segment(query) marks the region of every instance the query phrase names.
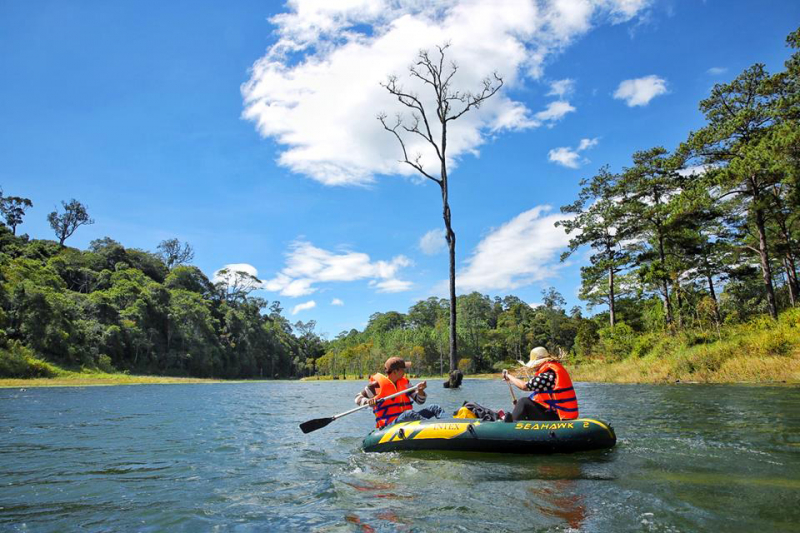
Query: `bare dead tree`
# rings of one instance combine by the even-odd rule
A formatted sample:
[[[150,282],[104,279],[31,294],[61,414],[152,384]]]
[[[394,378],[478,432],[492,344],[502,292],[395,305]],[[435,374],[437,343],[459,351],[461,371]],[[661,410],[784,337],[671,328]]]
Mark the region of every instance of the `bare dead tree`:
[[[483,86],[477,93],[465,92],[455,89],[450,85],[459,69],[454,62],[445,63],[446,51],[450,45],[437,46],[438,58],[430,56],[427,50],[420,51],[415,62],[409,69],[410,76],[420,81],[434,92],[435,100],[435,109],[426,110],[421,98],[417,94],[403,89],[396,76],[390,76],[382,86],[404,106],[412,110],[412,120],[407,124],[399,113],[395,121],[389,124],[385,113],[378,114],[378,118],[387,132],[392,133],[399,142],[403,155],[400,162],[409,165],[424,177],[437,183],[441,190],[446,238],[449,250],[450,334],[450,354],[451,386],[456,387],[453,376],[457,368],[455,265],[456,236],[452,228],[450,207],[448,199],[447,144],[448,125],[469,111],[480,107],[483,102],[497,93],[503,84],[503,79],[495,73],[483,80]],[[410,158],[404,138],[405,134],[411,137],[418,136],[432,147],[439,161],[439,172],[429,172],[424,168],[421,152]],[[440,128],[438,139],[431,127],[432,120],[437,120]]]

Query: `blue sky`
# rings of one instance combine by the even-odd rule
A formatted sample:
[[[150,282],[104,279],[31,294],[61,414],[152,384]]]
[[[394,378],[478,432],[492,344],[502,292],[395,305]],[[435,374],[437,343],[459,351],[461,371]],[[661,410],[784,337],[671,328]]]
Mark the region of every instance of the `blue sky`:
[[[18,230],[36,238],[53,238],[45,216],[63,200],[80,199],[97,223],[80,229],[67,243],[85,249],[91,240],[108,235],[127,246],[153,251],[161,240],[174,237],[193,244],[196,264],[210,277],[225,265],[240,265],[264,280],[263,298],[281,301],[290,320],[317,320],[317,331],[332,337],[344,330],[363,327],[373,311],[405,310],[417,300],[445,295],[448,261],[441,237],[441,200],[437,186],[416,176],[399,164],[399,146],[381,127],[375,115],[402,111],[378,84],[394,73],[408,89],[416,89],[405,75],[418,50],[448,41],[459,69],[456,86],[473,91],[494,69],[506,79],[505,88],[482,108],[455,121],[451,134],[451,206],[456,234],[459,290],[502,296],[512,293],[535,305],[543,288],[553,285],[575,306],[582,253],[563,265],[558,260],[567,238],[552,226],[560,207],[575,200],[579,181],[607,163],[615,171],[629,164],[632,152],[661,144],[670,150],[703,123],[697,106],[715,83],[728,81],[757,61],[777,72],[789,54],[783,40],[800,22],[800,3],[793,1],[752,2],[719,0],[671,2],[638,0],[560,1],[297,0],[290,2],[27,2],[0,0],[0,185],[7,194],[28,197],[35,203]]]

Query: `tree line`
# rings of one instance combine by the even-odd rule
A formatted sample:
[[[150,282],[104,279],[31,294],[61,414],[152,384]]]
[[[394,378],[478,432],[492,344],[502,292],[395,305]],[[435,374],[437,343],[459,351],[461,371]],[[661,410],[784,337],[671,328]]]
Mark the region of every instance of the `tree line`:
[[[708,314],[718,326],[724,319],[740,319],[755,313],[765,313],[776,319],[781,307],[795,306],[800,296],[797,275],[799,190],[798,185],[798,157],[800,153],[800,52],[793,53],[784,71],[771,75],[761,63],[751,66],[730,82],[716,85],[699,106],[707,122],[671,152],[660,146],[633,153],[631,166],[615,173],[605,166],[594,176],[582,181],[579,199],[561,210],[572,217],[561,222],[568,233],[575,233],[565,257],[587,245],[591,250],[590,264],[582,269],[581,297],[593,305],[607,305],[610,326],[617,324],[617,303],[620,296],[657,297],[659,303],[650,311],[664,328],[682,329],[688,312]],[[789,36],[786,42],[796,51],[800,45],[800,29]],[[729,311],[723,314],[719,298],[726,298]]]
[[[173,239],[162,241],[154,252],[128,248],[108,237],[92,241],[87,251],[63,245],[79,226],[91,223],[85,206],[74,200],[63,205],[65,211],[48,216],[59,242],[15,235],[22,218],[11,210],[32,206],[30,200],[3,197],[2,203],[6,224],[0,226],[0,377],[30,377],[48,372],[35,362],[40,359],[71,368],[84,368],[152,374],[226,378],[302,377],[310,372],[311,362],[324,352],[322,339],[314,333],[314,321],[291,324],[282,313],[281,304],[251,296],[259,281],[243,272],[219,271],[216,283],[208,279],[199,268],[190,264],[195,252],[189,244]]]

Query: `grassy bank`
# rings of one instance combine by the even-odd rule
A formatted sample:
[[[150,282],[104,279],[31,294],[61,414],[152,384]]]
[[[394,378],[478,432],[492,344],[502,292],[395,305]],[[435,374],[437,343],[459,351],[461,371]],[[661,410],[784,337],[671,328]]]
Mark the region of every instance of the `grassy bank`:
[[[625,338],[603,339],[592,356],[584,358],[570,358],[565,362],[574,380],[586,382],[647,383],[695,382],[706,383],[783,383],[800,384],[800,309],[784,312],[777,322],[765,317],[744,324],[728,325],[719,329],[693,330],[673,334],[661,333],[639,334]],[[65,386],[116,385],[165,383],[199,383],[220,381],[207,379],[133,375],[95,369],[68,370],[34,357],[30,351],[12,343],[7,350],[0,350],[0,368],[5,374],[19,376],[15,378],[0,379],[0,387]],[[467,378],[498,379],[500,374],[469,374]],[[339,380],[363,381],[367,376],[338,376]],[[303,380],[332,381],[332,376],[314,376]],[[412,376],[413,380],[441,379],[445,376]]]
[[[58,387],[127,385],[142,384],[176,384],[199,383],[211,383],[217,381],[208,379],[132,375],[117,373],[93,372],[89,371],[83,372],[74,372],[64,371],[64,373],[52,378],[12,378],[0,379],[0,388]]]
[[[113,367],[104,369],[92,368],[82,368],[74,369],[64,368],[39,358],[28,348],[17,342],[11,341],[4,348],[0,348],[0,377],[0,388],[54,387],[63,386],[89,386],[147,384],[188,383],[212,382],[216,380],[162,376],[132,375],[114,370]]]
[[[677,382],[727,383],[738,382],[761,383],[800,383],[800,310],[792,310],[782,314],[777,322],[763,317],[745,324],[723,326],[718,330],[696,330],[673,334],[648,334],[629,340],[628,355],[621,358],[608,355],[576,362],[570,368],[575,381],[635,383],[660,383]],[[613,354],[614,347],[600,346]]]
[[[132,375],[125,373],[110,370],[84,368],[78,369],[67,369],[35,357],[30,350],[15,343],[11,343],[4,349],[0,349],[0,375],[8,376],[0,379],[0,388],[56,387],[65,386],[98,386],[144,384],[191,383],[213,382],[216,380],[162,376]]]

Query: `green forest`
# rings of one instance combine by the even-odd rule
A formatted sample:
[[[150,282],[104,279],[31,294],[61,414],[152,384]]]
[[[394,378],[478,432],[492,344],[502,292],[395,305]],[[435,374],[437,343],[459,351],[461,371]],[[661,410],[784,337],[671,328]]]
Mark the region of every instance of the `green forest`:
[[[800,29],[786,39],[794,53],[779,73],[769,73],[761,63],[751,66],[729,82],[716,85],[699,105],[705,123],[676,147],[645,147],[631,155],[630,165],[617,171],[605,166],[582,181],[578,199],[561,209],[571,246],[561,259],[583,262],[581,297],[587,304],[587,314],[578,307],[565,310],[565,300],[554,286],[542,291],[541,305],[533,307],[515,296],[496,297],[472,292],[457,298],[458,367],[466,373],[495,372],[526,357],[531,348],[542,344],[579,368],[652,358],[678,357],[686,375],[717,370],[744,352],[777,360],[773,368],[797,365],[800,287],[797,276],[800,221]],[[333,339],[319,338],[314,322],[290,324],[278,303],[252,296],[260,281],[241,272],[221,272],[223,280],[214,283],[191,264],[192,248],[175,240],[163,241],[154,252],[128,248],[109,238],[92,241],[88,250],[72,249],[64,244],[79,227],[93,222],[84,206],[75,199],[47,217],[57,240],[41,240],[15,234],[32,202],[29,198],[2,196],[1,205],[5,223],[0,230],[0,375],[8,377],[47,376],[54,365],[155,374],[241,379],[322,376],[364,376],[377,370],[389,354],[413,360],[415,375],[448,373],[449,300],[433,297],[416,303],[405,312],[374,313],[363,331],[342,332]]]

